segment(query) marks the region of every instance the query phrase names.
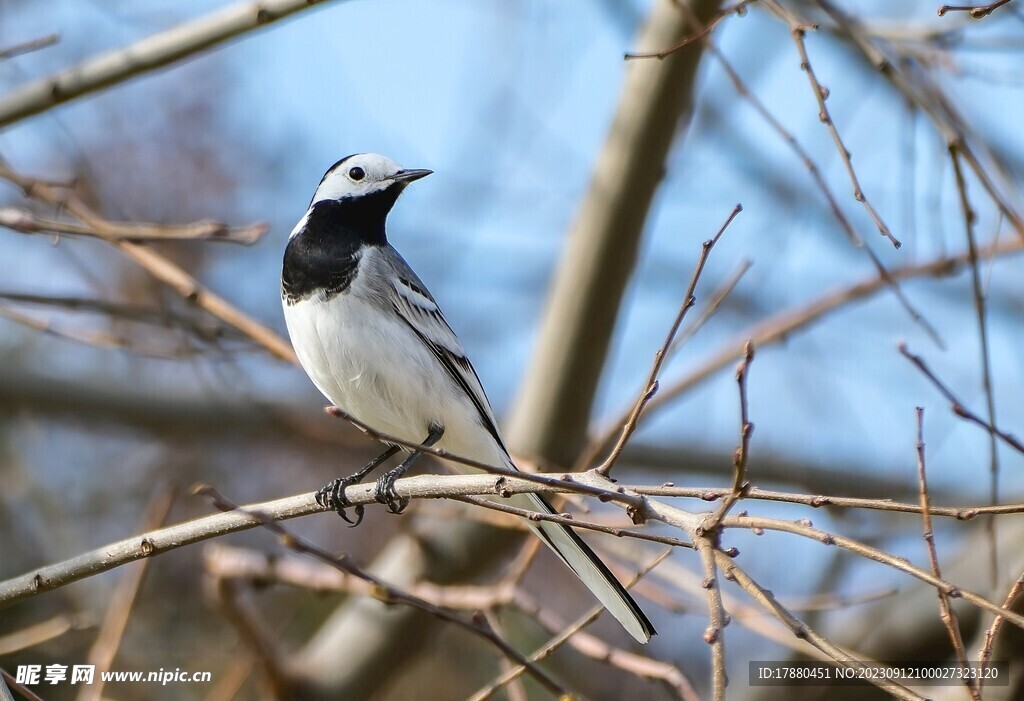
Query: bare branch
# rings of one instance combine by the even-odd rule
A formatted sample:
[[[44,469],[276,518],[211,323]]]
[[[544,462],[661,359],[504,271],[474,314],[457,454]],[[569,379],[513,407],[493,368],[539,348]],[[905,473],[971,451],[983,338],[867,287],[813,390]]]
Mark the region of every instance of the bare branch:
[[[712,248],[716,244],[735,217],[742,211],[742,204],[737,204],[715,236],[703,243],[701,252],[682,304],[661,347],[656,352],[653,364],[643,388],[624,423],[619,439],[606,460],[596,468],[599,474],[607,476],[636,428],[643,409],[657,391],[659,375],[667,353],[688,310],[693,307],[696,301],[694,294],[698,282]]]
[[[330,406],[325,409],[328,414],[346,420],[371,438],[474,468],[496,475],[533,482],[539,485],[555,486],[567,483],[574,483],[579,476],[566,473],[558,477],[535,473],[526,472],[504,466],[492,465],[453,454],[444,449],[411,442],[398,437],[378,432],[358,419],[336,406]],[[613,489],[583,484],[578,485],[580,493],[597,496],[607,501],[619,501],[628,506],[638,507],[642,501],[639,497],[629,495],[621,488],[616,488],[609,482]]]
[[[0,226],[22,233],[30,234],[41,233],[54,233],[133,241],[154,240],[160,241],[173,240],[204,240],[229,242],[249,245],[260,239],[270,227],[264,223],[258,223],[243,227],[230,227],[224,223],[212,220],[204,220],[184,225],[167,225],[138,222],[120,222],[106,221],[102,230],[73,221],[44,218],[26,210],[8,206],[0,208]]]
[[[917,442],[916,446],[921,505],[922,509],[923,535],[933,574],[938,578],[942,576],[935,545],[930,510],[930,500],[927,483],[925,461],[925,447],[923,439],[923,422],[924,408],[916,407],[917,423]],[[958,662],[964,669],[968,669],[968,662],[956,612],[950,607],[948,594],[942,589],[937,588],[941,619],[950,637]],[[963,681],[973,701],[980,701],[980,691],[969,676],[964,676]]]
[[[704,641],[712,647],[712,696],[715,701],[725,701],[727,681],[724,637],[729,618],[724,608],[720,586],[718,581],[715,554],[716,547],[709,537],[696,538],[696,546],[701,558],[703,573],[702,588],[706,589],[709,611],[709,625],[704,632]]]
[[[1,49],[0,50],[0,60],[9,59],[23,54],[28,53],[56,44],[59,40],[60,36],[54,33]]]
[[[754,428],[754,424],[750,422],[747,395],[747,378],[750,365],[754,357],[754,346],[749,341],[745,346],[743,359],[737,368],[736,378],[739,391],[740,415],[740,443],[734,454],[734,465],[732,490],[723,500],[716,512],[711,516],[705,526],[706,530],[714,530],[731,507],[742,498],[749,485],[746,479],[746,469],[749,453],[749,444]]]
[[[940,17],[944,16],[947,12],[967,12],[975,19],[981,19],[987,16],[997,9],[1009,3],[1012,0],[997,0],[985,5],[941,5],[938,9],[937,13]]]
[[[263,0],[259,2],[241,2],[151,36],[124,48],[94,57],[74,67],[17,89],[0,100],[0,128],[55,106],[159,68],[170,65],[198,52],[216,47],[231,39],[260,28],[310,7],[325,3],[329,0]]]
[[[82,344],[110,350],[124,350],[141,355],[163,358],[171,358],[180,357],[184,353],[162,347],[138,344],[129,339],[103,331],[85,331],[57,326],[48,321],[15,310],[5,305],[0,305],[0,316],[18,324],[39,332]]]
[[[997,614],[985,634],[983,643],[979,653],[979,661],[983,667],[988,665],[995,650],[996,642],[1003,628],[1004,618]],[[1021,597],[1024,596],[1024,574],[1021,574],[1011,587],[1003,603],[1003,609],[1019,610]],[[980,687],[984,685],[983,680],[979,680]]]
[[[903,245],[892,233],[865,195],[852,165],[851,156],[840,135],[826,104],[829,91],[818,80],[809,58],[806,47],[806,27],[784,17],[782,18],[790,23],[790,31],[800,58],[800,68],[806,73],[819,109],[819,118],[822,123],[826,124],[846,169],[853,188],[853,195],[858,202],[862,203],[878,229],[880,234],[890,240],[894,247],[898,249]],[[773,0],[767,3],[770,8],[780,7]]]
[[[615,528],[591,521],[577,519],[570,514],[546,514],[516,507],[497,501],[477,497],[470,495],[451,497],[483,508],[511,515],[534,522],[552,522],[575,528],[590,530],[620,537],[629,537],[676,547],[693,548],[693,544],[676,538],[646,533],[623,528]]]
[[[1014,436],[985,421],[968,409],[952,392],[930,369],[921,357],[910,352],[905,343],[900,343],[898,347],[899,352],[914,364],[951,404],[951,409],[957,416],[977,425],[999,438],[1019,452],[1024,453],[1024,444]]]
[[[717,289],[713,293],[708,303],[696,320],[680,333],[677,336],[668,350],[668,356],[672,355],[700,330],[707,321],[715,314],[722,304],[735,288],[752,265],[751,260],[742,260],[733,274]]]
[[[744,499],[773,501],[806,505],[814,508],[831,507],[874,510],[900,513],[921,514],[921,504],[902,503],[885,498],[876,499],[780,492],[750,486],[744,493]],[[733,492],[731,488],[682,487],[668,484],[656,487],[633,485],[623,488],[644,496],[698,498],[709,502],[724,498]],[[941,507],[931,506],[930,513],[934,516],[943,516],[961,520],[971,520],[980,515],[999,515],[1024,513],[1024,502],[1015,504]]]
[[[746,6],[755,0],[741,0],[735,4],[720,10],[696,33],[685,38],[665,49],[653,52],[639,52],[627,53],[623,56],[625,60],[647,59],[654,58],[661,61],[673,53],[711,33],[720,22],[727,17],[734,14],[740,16],[745,14]]]
[[[279,521],[325,511],[310,493],[245,506],[243,511],[210,515],[125,539],[58,563],[46,566],[0,583],[0,607],[11,604],[134,561],[222,535],[263,525],[251,514],[258,513]],[[521,473],[516,477],[501,475],[425,475],[401,479],[395,482],[396,493],[403,498],[440,498],[485,495],[499,496],[530,492],[546,493],[559,492],[603,496],[611,501],[621,501],[628,505],[641,503],[643,498],[626,493],[625,489],[593,475],[573,475],[570,480],[560,480],[545,476]],[[373,484],[348,486],[344,494],[351,504],[374,505]],[[628,530],[620,534],[629,537]]]
[[[949,152],[953,165],[956,187],[959,194],[963,215],[970,262],[972,293],[978,326],[979,344],[981,356],[983,389],[985,394],[989,426],[996,426],[996,414],[991,365],[991,356],[988,337],[987,308],[982,286],[981,274],[974,231],[974,225],[976,217],[969,200],[966,182],[960,161],[959,150],[955,144],[950,144]],[[989,431],[989,441],[990,503],[997,503],[1000,469],[996,433]],[[998,556],[994,523],[990,518],[986,523],[990,538],[990,573],[993,586],[997,583],[998,576]]]

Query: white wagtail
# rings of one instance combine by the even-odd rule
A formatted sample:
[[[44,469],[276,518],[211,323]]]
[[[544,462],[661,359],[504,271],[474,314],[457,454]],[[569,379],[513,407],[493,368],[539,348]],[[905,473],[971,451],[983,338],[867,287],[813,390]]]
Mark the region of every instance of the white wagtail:
[[[504,445],[482,385],[461,344],[424,284],[386,239],[386,217],[407,184],[431,174],[430,170],[407,170],[380,154],[357,154],[340,160],[324,174],[307,211],[292,232],[283,258],[282,297],[287,327],[299,360],[314,384],[332,403],[374,430],[414,444],[437,447],[486,464],[515,468]],[[656,632],[646,616],[605,565],[572,529],[556,523],[527,521],[528,525],[574,572],[634,638],[645,643]],[[348,478],[336,479],[317,493],[317,501],[345,517],[344,487],[360,480],[399,450],[393,445],[385,453]],[[402,464],[377,480],[375,498],[397,514],[406,505],[395,496],[392,483],[420,455],[414,451]],[[551,514],[556,512],[541,496],[523,493],[507,500],[519,508]]]

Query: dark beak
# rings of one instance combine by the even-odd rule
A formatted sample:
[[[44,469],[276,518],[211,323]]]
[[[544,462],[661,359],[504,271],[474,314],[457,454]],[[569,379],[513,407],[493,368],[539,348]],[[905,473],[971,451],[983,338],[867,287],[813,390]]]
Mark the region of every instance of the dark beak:
[[[409,183],[427,176],[433,173],[433,171],[426,169],[406,169],[398,171],[393,177],[393,180],[404,183]]]

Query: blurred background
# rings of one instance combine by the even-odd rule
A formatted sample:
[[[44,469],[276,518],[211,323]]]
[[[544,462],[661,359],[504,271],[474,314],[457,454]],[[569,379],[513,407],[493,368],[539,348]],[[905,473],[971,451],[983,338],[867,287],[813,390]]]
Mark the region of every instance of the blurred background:
[[[877,274],[865,246],[891,271],[965,254],[969,244],[947,139],[953,124],[1005,202],[997,207],[974,170],[964,166],[977,246],[1001,251],[980,261],[995,422],[1010,434],[1024,426],[1024,277],[1013,248],[1024,147],[1020,134],[1024,10],[1013,2],[978,20],[960,11],[937,16],[937,3],[822,3],[789,1],[783,9],[821,25],[806,35],[807,51],[865,195],[903,247],[888,242],[856,199],[785,21],[757,1],[721,19],[709,38],[757,99],[810,157],[864,246],[853,245],[806,164],[699,40],[685,48],[696,73],[664,159],[651,160],[646,177],[664,176],[651,202],[588,418],[592,437],[601,434],[634,400],[681,301],[701,248],[739,202],[744,209],[714,249],[697,290],[696,319],[716,292],[743,273],[712,317],[666,362],[663,390],[753,337],[759,349],[749,375],[749,413],[755,425],[747,477],[760,488],[917,501],[916,406],[924,406],[930,492],[936,504],[982,505],[992,498],[990,434],[954,416],[943,397],[896,348],[904,340],[976,415],[989,418],[971,270],[905,279],[901,292],[934,330],[938,343],[885,286],[762,345],[755,340],[764,325]],[[163,242],[152,246],[244,313],[284,336],[278,283],[283,247],[324,170],[349,152],[373,151],[436,174],[410,188],[389,218],[390,239],[431,288],[467,348],[500,419],[509,417],[532,368],[554,279],[633,69],[659,59],[623,60],[626,52],[667,48],[636,43],[652,2],[357,2],[325,2],[209,50],[7,125],[0,132],[0,155],[10,170],[67,188],[108,220],[170,224],[212,219],[238,226],[264,221],[270,229],[251,246],[207,241]],[[209,482],[240,504],[314,490],[372,457],[377,445],[322,413],[323,399],[301,371],[180,296],[101,239],[0,231],[0,577],[11,577],[136,533],[170,499],[169,523],[212,512],[208,500],[187,494],[192,483]],[[739,548],[741,565],[826,636],[876,659],[946,659],[952,656],[933,592],[894,570],[792,536],[733,531],[722,544]],[[111,669],[210,669],[212,684],[107,685],[105,698],[220,699],[300,694],[270,685],[205,569],[203,545],[167,553],[149,564]],[[56,33],[54,44],[0,60],[1,93],[227,7],[217,0],[0,2],[0,49]],[[740,429],[733,360],[647,413],[616,474],[626,484],[728,486]],[[706,597],[683,584],[700,580],[700,562],[680,549],[636,591],[662,634],[642,650],[604,616],[593,629],[611,644],[675,665],[706,696],[710,666]],[[70,617],[72,630],[27,648],[0,650],[0,666],[84,662],[127,568],[121,568],[0,611],[0,639],[39,622]],[[427,636],[436,644],[401,651],[384,677],[328,698],[465,698],[500,670],[494,655],[463,632],[443,628]],[[1004,516],[994,573],[984,520],[936,522],[936,544],[949,579],[1000,601],[1022,568],[1020,516]],[[805,519],[927,566],[919,516],[745,501],[751,514]],[[291,527],[325,547],[369,564],[396,532],[466,514],[444,502],[415,505],[416,517],[393,517],[374,507],[354,531],[330,514],[298,520]],[[285,653],[310,652],[342,596],[273,585],[245,593]],[[731,697],[774,698],[770,690],[747,687],[747,661],[790,658],[789,635],[734,589],[736,609],[726,637]],[[674,690],[564,649],[549,664],[568,685],[591,698],[674,698]],[[546,551],[531,567],[522,586],[569,622],[591,603]],[[944,106],[938,120],[873,66],[834,12],[843,12],[930,105]],[[999,443],[997,501],[1021,501],[1024,456]],[[621,540],[587,535],[625,579],[651,556]],[[53,219],[67,214],[8,185],[0,189],[1,204]],[[547,638],[542,629],[509,613],[508,635],[530,650]],[[216,540],[220,544],[278,553],[271,535],[254,531]],[[965,607],[961,619],[970,650],[990,620]],[[47,699],[74,698],[77,687],[33,687]],[[474,573],[475,582],[495,581],[494,568]],[[679,501],[680,509],[708,510],[702,501]],[[530,698],[546,693],[527,680]]]

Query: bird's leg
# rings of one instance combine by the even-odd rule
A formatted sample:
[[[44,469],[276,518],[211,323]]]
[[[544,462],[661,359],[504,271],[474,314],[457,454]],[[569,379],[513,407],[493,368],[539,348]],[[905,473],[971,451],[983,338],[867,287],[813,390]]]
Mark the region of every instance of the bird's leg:
[[[423,452],[413,451],[399,466],[387,472],[377,480],[374,492],[374,499],[378,502],[386,505],[392,513],[399,514],[406,508],[409,502],[407,498],[399,499],[394,489],[394,482],[402,475],[418,460]],[[444,434],[444,428],[433,423],[429,428],[428,437],[422,442],[421,446],[429,448],[438,442]]]
[[[359,483],[371,472],[398,452],[400,448],[396,446],[391,446],[383,453],[371,461],[361,469],[349,476],[333,480],[317,492],[315,496],[317,503],[326,508],[332,508],[347,522],[353,527],[358,526],[363,517],[364,509],[362,505],[355,505],[355,521],[350,520],[345,511],[346,507],[351,506],[344,494],[347,486]]]

